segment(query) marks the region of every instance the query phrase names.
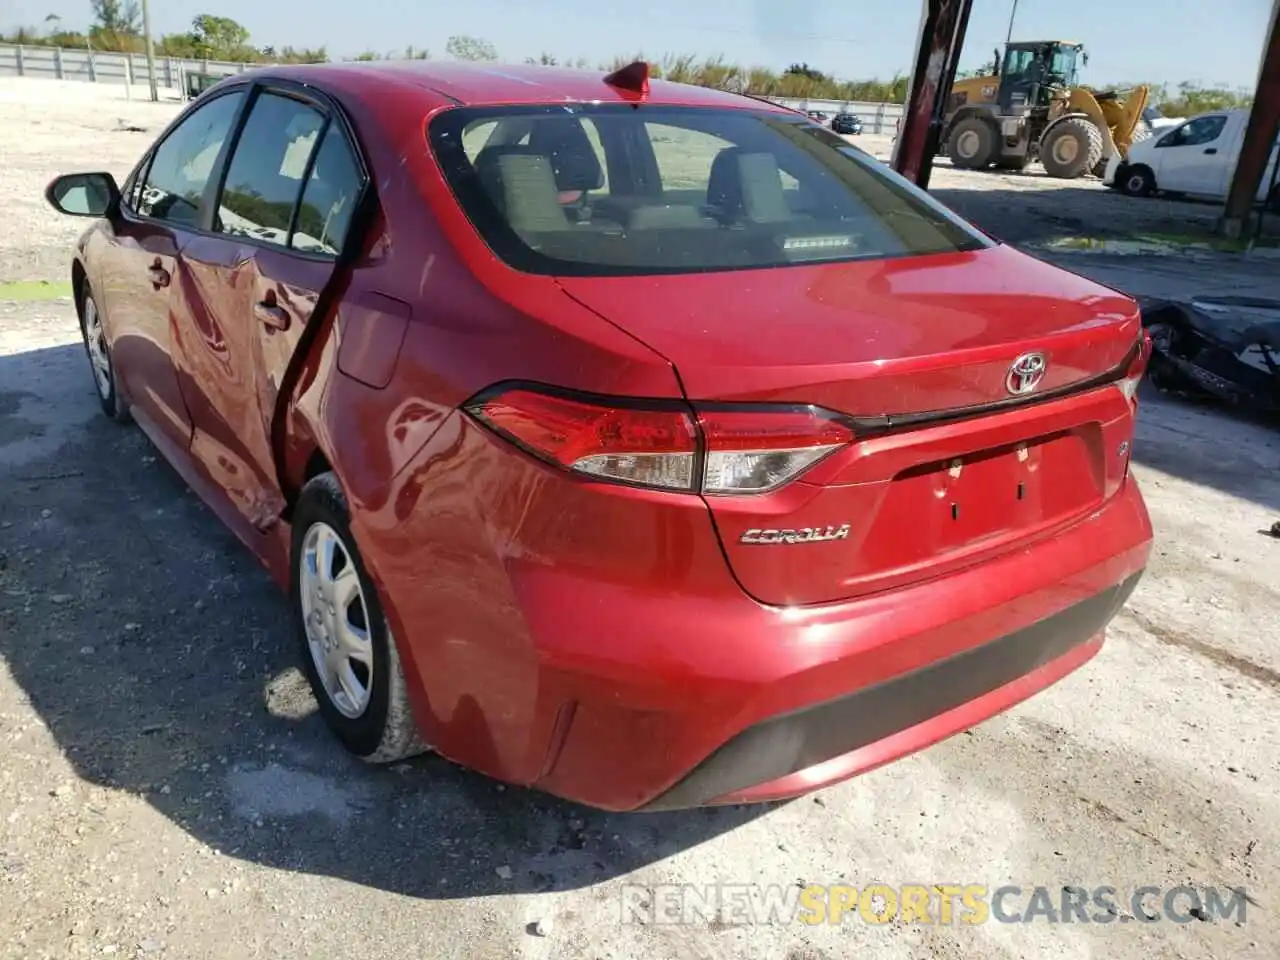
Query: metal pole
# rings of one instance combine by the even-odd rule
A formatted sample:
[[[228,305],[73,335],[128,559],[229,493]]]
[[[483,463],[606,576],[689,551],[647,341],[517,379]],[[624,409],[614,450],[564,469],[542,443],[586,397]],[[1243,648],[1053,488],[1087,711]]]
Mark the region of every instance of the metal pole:
[[[1018,0],[1013,0],[1006,39],[1006,47],[1011,40],[1012,33],[1018,4]]]
[[[1266,168],[1269,156],[1274,149],[1280,125],[1280,0],[1275,0],[1264,40],[1253,105],[1249,112],[1245,133],[1240,147],[1223,214],[1218,226],[1220,231],[1229,238],[1238,238],[1245,232]]]
[[[157,81],[154,60],[154,48],[151,27],[149,8],[149,0],[142,0],[143,26],[147,61],[150,92],[150,98],[152,102],[158,102],[158,96]]]
[[[964,40],[973,0],[922,0],[923,9],[913,69],[899,134],[895,143],[891,164],[893,169],[919,186],[927,189],[933,161],[945,122],[946,110]]]

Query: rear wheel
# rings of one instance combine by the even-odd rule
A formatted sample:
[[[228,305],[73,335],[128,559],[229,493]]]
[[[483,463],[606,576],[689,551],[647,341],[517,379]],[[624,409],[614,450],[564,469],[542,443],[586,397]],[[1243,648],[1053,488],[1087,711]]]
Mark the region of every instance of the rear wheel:
[[[323,717],[332,732],[350,752],[371,763],[392,762],[424,751],[409,702],[405,675],[374,586],[367,573],[350,530],[347,501],[333,473],[324,473],[308,482],[300,494],[293,520],[291,603],[306,673]]]
[[[947,154],[953,166],[962,169],[985,169],[995,160],[996,148],[996,134],[990,123],[976,117],[969,117],[958,122],[952,129],[949,136]]]
[[[1051,177],[1063,179],[1075,179],[1094,169],[1101,159],[1103,151],[1102,134],[1094,123],[1083,117],[1072,117],[1056,123],[1041,138],[1039,153],[1042,165]]]

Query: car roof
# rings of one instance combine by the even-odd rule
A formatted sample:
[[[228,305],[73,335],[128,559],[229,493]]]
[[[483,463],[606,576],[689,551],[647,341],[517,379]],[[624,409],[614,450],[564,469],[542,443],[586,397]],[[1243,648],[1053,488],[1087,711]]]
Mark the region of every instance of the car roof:
[[[424,96],[454,105],[538,104],[572,102],[636,103],[636,95],[605,83],[608,71],[527,65],[419,60],[385,61],[351,61],[316,64],[263,67],[237,76],[241,78],[271,76],[299,80],[336,90],[362,94],[375,93],[381,88],[412,86],[419,88]],[[645,102],[654,104],[763,109],[782,112],[787,109],[764,100],[710,88],[653,79]]]

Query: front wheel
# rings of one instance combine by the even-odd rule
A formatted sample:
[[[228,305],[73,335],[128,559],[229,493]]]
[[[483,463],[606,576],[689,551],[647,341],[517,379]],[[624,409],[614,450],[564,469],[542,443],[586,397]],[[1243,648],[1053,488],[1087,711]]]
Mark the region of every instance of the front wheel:
[[[105,415],[116,422],[127,423],[131,419],[127,405],[117,390],[116,374],[109,345],[96,299],[86,283],[78,308],[82,336],[100,405]]]
[[[1122,193],[1131,196],[1149,196],[1155,193],[1156,183],[1154,175],[1150,169],[1142,165],[1130,166],[1117,171],[1116,184]]]
[[[389,763],[424,751],[410,704],[405,676],[376,591],[367,573],[351,533],[347,501],[333,473],[324,473],[308,482],[300,494],[292,525],[291,604],[305,671],[326,724],[348,751],[371,763]]]

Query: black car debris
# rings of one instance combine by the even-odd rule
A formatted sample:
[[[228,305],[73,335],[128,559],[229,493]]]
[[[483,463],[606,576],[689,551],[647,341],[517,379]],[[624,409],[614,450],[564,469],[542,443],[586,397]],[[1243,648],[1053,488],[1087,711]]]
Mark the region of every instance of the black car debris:
[[[1163,392],[1214,399],[1257,414],[1280,414],[1280,300],[1235,296],[1205,296],[1184,302],[1159,300],[1143,304],[1143,322],[1152,342],[1152,356],[1147,369],[1149,382]]]

